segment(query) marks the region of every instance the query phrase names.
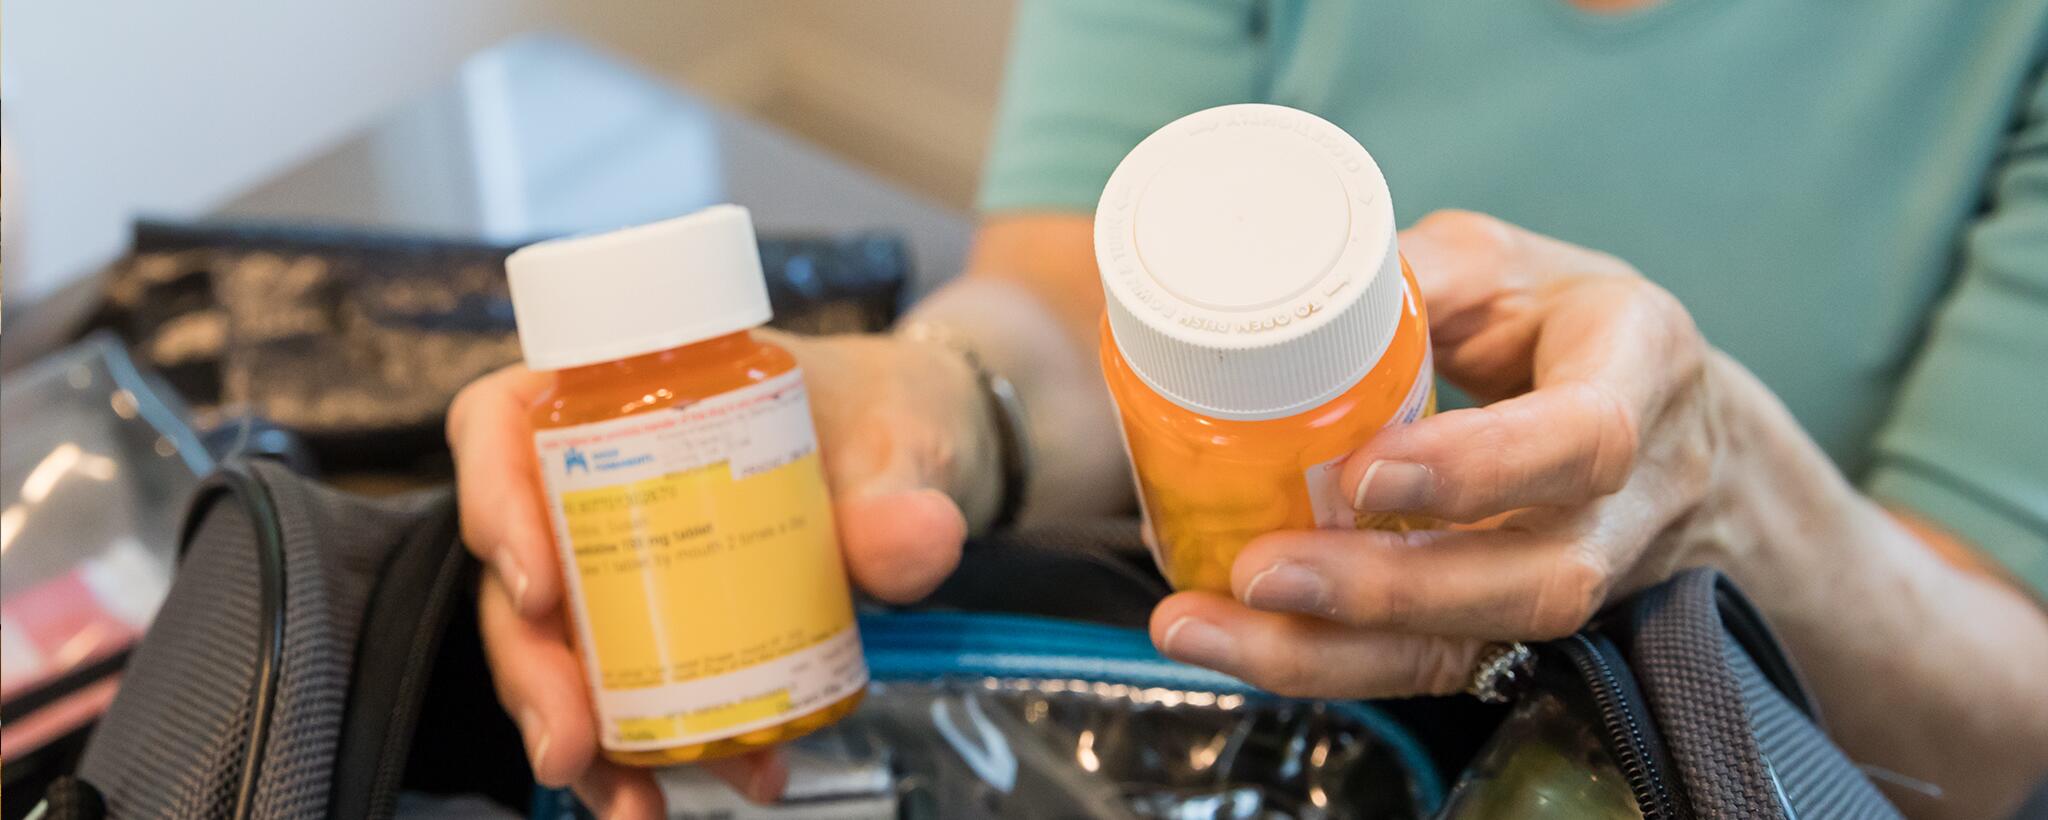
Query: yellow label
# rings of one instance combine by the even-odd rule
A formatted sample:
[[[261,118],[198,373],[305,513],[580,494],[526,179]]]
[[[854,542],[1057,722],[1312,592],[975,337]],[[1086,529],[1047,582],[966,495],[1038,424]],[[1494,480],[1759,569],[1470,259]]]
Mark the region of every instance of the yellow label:
[[[605,422],[541,432],[535,437],[578,620],[578,635],[609,748],[633,750],[706,742],[777,724],[835,702],[866,684],[866,673],[801,379],[795,372],[689,405]]]
[[[693,733],[715,732],[735,726],[747,724],[787,713],[790,709],[790,698],[787,689],[774,692],[733,703],[705,708],[682,716],[683,731]]]

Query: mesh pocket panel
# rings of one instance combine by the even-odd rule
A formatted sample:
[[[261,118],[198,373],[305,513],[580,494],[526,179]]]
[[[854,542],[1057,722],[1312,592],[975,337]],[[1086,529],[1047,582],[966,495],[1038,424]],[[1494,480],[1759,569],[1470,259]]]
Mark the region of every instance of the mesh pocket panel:
[[[1836,818],[1896,818],[1900,816],[1852,762],[1818,728],[1777,689],[1733,641],[1723,641],[1725,659],[1741,683],[1742,691],[1763,756],[1797,818],[1804,820],[1832,820]]]
[[[219,547],[192,553],[180,566],[178,586],[206,591],[206,595],[170,595],[152,623],[151,634],[179,635],[179,641],[143,640],[123,676],[122,691],[100,723],[81,766],[82,776],[103,791],[110,814],[122,817],[217,817],[229,814],[247,750],[251,682],[255,675],[260,584],[252,557],[257,549],[249,519],[242,511],[225,504],[198,529],[196,542]],[[176,762],[180,765],[135,765],[143,758]]]

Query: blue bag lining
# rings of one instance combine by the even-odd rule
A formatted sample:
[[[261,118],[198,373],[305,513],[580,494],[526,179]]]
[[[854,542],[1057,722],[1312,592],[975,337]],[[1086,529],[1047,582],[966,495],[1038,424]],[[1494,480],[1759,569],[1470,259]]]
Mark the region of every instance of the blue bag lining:
[[[1005,614],[958,612],[886,612],[861,614],[860,628],[871,676],[883,682],[962,678],[1068,680],[1239,696],[1249,700],[1279,700],[1231,676],[1169,660],[1158,654],[1145,633],[1132,629],[1069,620]],[[1384,740],[1413,775],[1419,806],[1425,815],[1435,814],[1444,796],[1443,779],[1414,733],[1371,704],[1357,701],[1328,701],[1325,708],[1364,725]]]

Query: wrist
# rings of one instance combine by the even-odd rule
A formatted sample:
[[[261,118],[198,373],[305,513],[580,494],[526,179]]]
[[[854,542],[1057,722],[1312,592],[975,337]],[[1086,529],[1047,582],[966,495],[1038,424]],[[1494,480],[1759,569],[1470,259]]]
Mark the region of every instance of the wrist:
[[[1715,566],[1757,597],[1777,599],[1812,587],[1811,580],[1830,571],[1828,567],[1849,557],[1836,555],[1860,542],[1873,506],[1852,487],[1771,391],[1739,363],[1716,349],[1711,353],[1703,375],[1710,471],[1702,498],[1680,529],[1688,564]]]
[[[969,344],[984,364],[1013,383],[1030,429],[1021,432],[1030,450],[1030,475],[1023,512],[1025,519],[1064,519],[1112,514],[1129,509],[1132,487],[1115,419],[1094,351],[1094,335],[1079,341],[1068,333],[1059,315],[1030,290],[1011,282],[969,275],[921,300],[903,324],[931,323]]]
[[[1022,406],[1010,381],[991,367],[968,340],[944,325],[922,320],[913,320],[898,325],[893,336],[949,360],[942,369],[951,394],[966,397],[959,403],[960,435],[949,494],[959,503],[973,533],[1004,528],[1015,522],[1023,506],[1030,479],[1031,452]]]

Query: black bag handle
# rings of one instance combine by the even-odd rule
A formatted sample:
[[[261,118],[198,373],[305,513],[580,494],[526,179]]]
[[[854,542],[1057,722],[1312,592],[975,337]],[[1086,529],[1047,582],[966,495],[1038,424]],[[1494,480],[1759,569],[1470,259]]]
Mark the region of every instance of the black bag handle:
[[[256,537],[259,586],[258,614],[266,634],[258,642],[256,670],[250,682],[251,715],[248,742],[234,801],[233,820],[246,820],[251,817],[280,677],[285,642],[286,578],[283,526],[273,496],[245,459],[225,460],[195,498],[178,541],[181,559],[192,543],[203,516],[195,514],[230,494],[244,508]]]

